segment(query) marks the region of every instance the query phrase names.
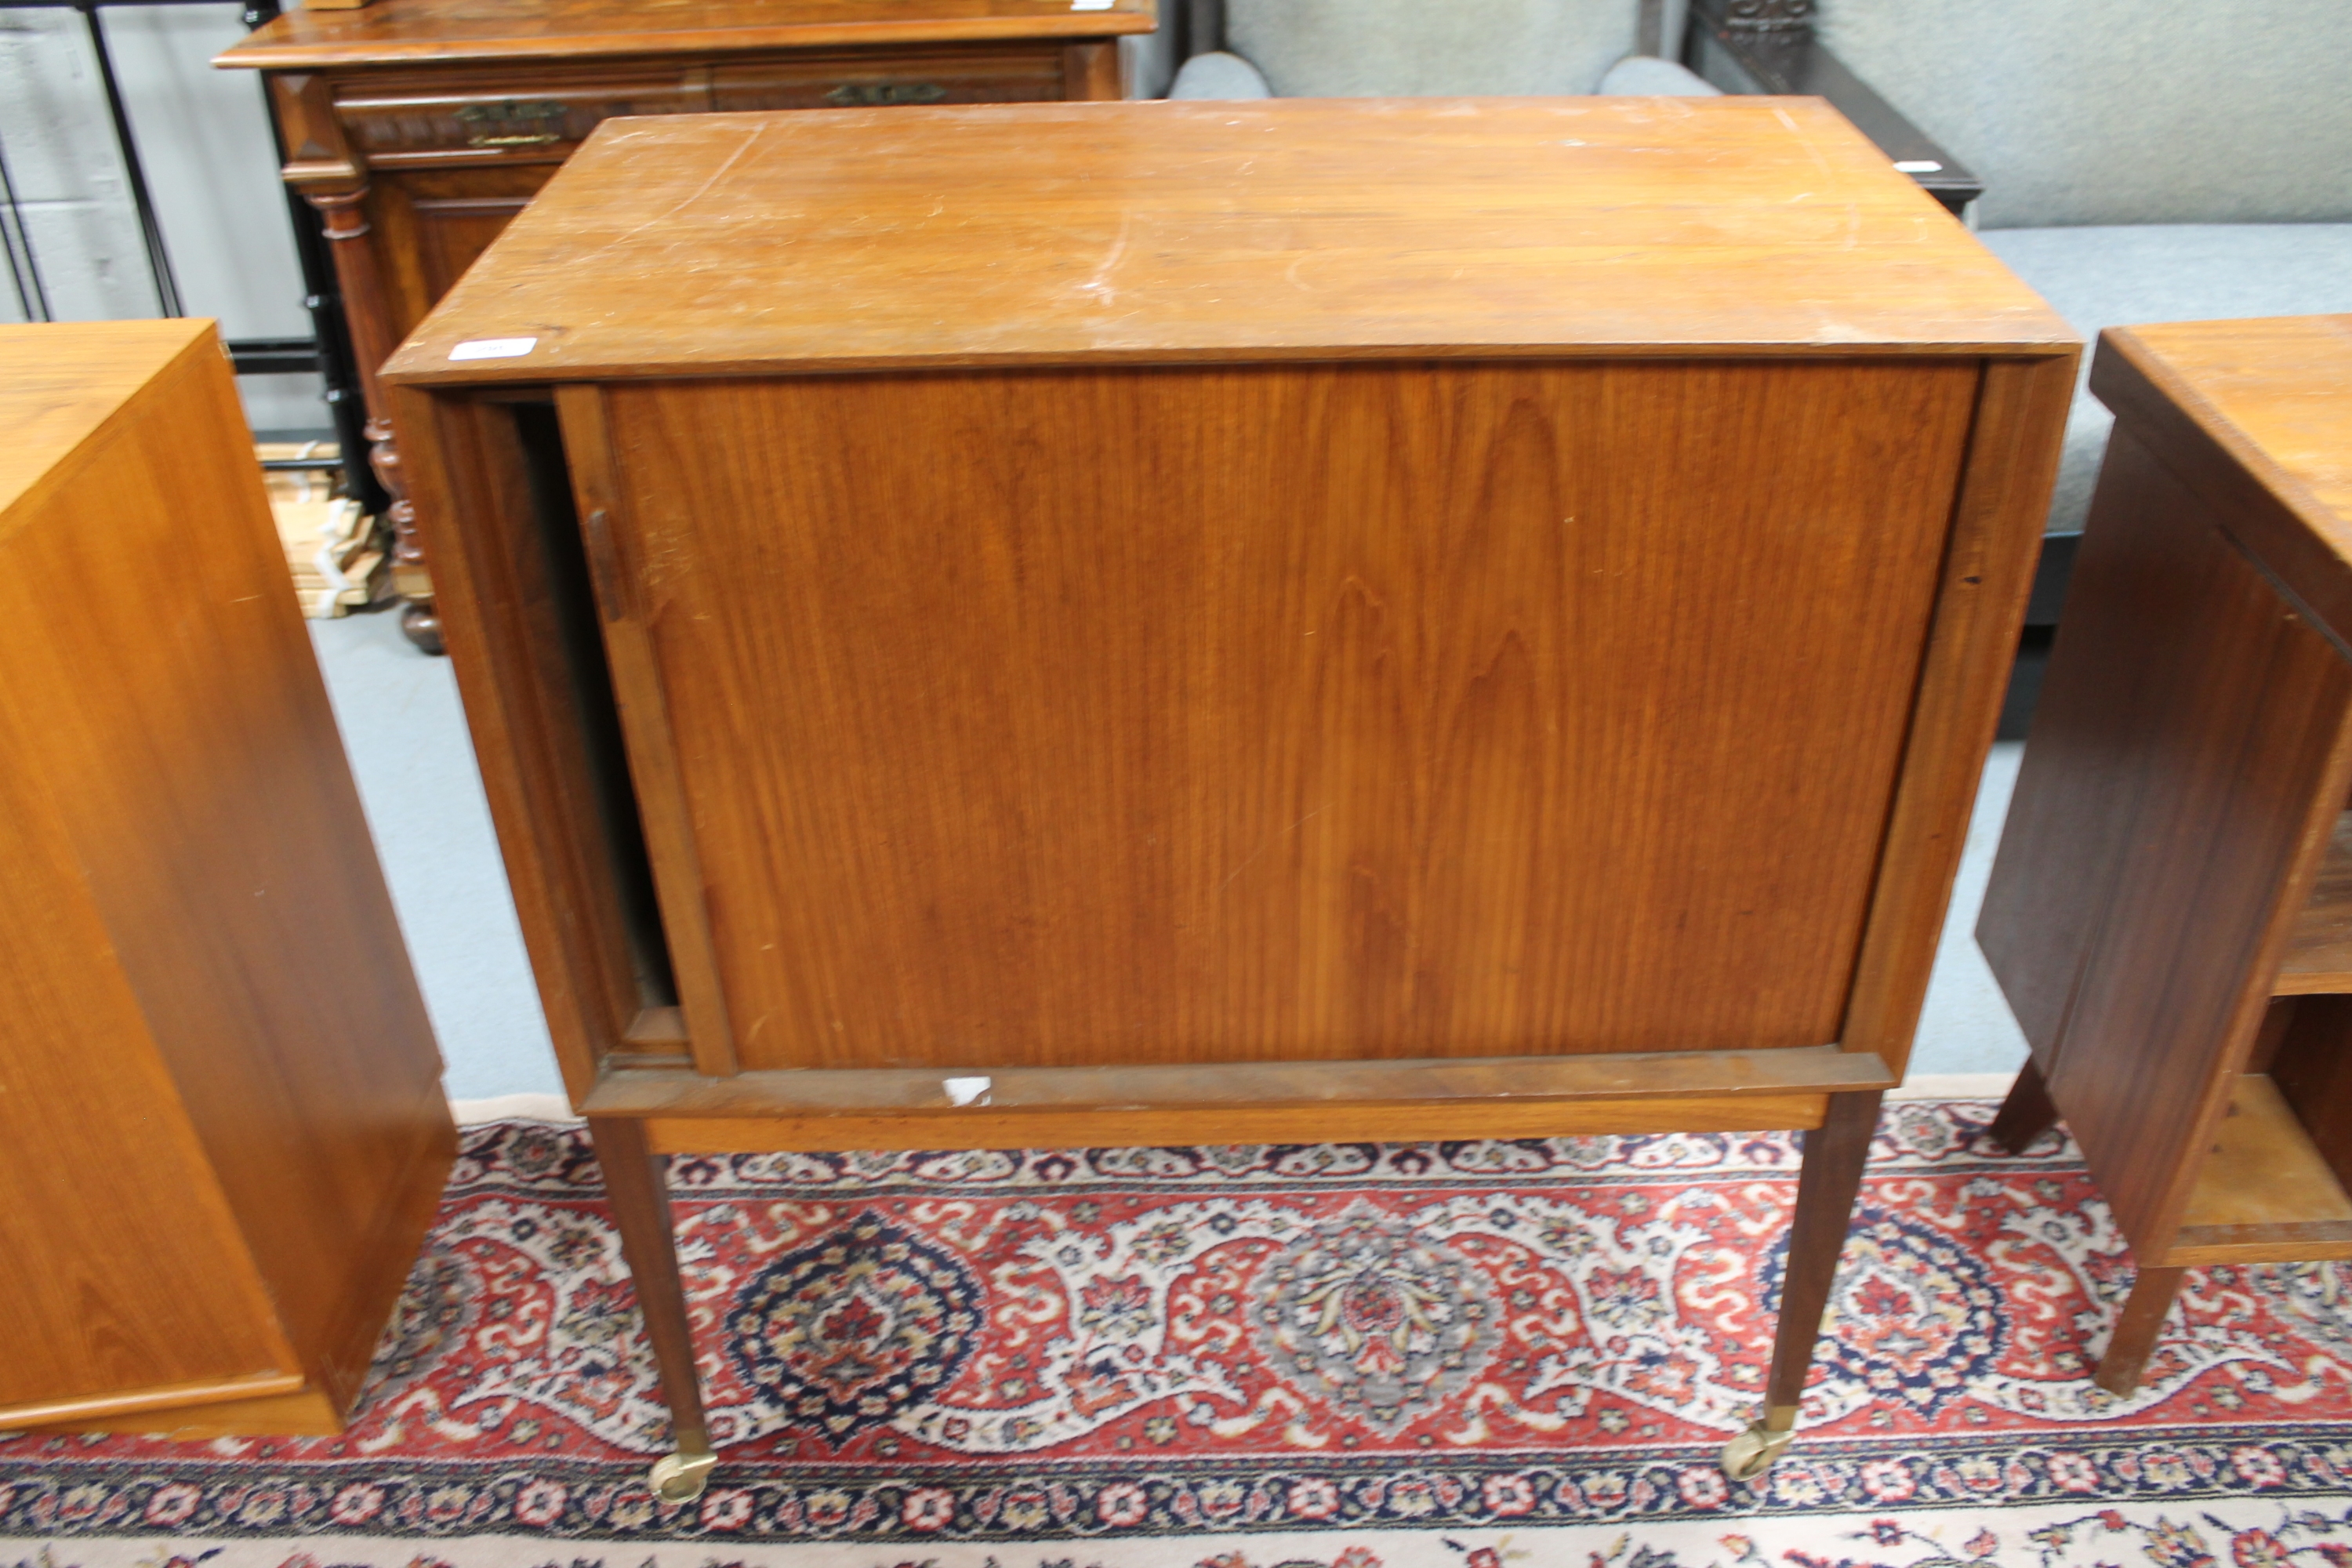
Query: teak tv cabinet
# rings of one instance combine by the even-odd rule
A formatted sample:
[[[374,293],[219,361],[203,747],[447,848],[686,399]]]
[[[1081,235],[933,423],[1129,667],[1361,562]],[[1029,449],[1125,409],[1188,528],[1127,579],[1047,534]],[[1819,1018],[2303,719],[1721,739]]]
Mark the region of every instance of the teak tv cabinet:
[[[393,499],[395,586],[404,597],[403,629],[429,653],[443,648],[428,570],[376,376],[379,365],[599,122],[618,116],[1119,98],[1118,38],[1154,29],[1154,0],[376,0],[361,10],[304,6],[271,19],[213,63],[264,72],[284,156],[282,178],[321,215],[352,333],[376,475]]]
[[[2033,1052],[1992,1131],[2020,1152],[2063,1114],[2132,1250],[2138,1274],[2095,1371],[2099,1384],[2120,1395],[2137,1388],[2187,1268],[2209,1265],[2352,1258],[2352,315],[2136,326],[2103,333],[2090,384],[2117,416],[1977,934]]]
[[[0,1045],[0,1430],[115,1431],[198,1437],[341,1432],[438,1202],[457,1143],[436,1049],[268,508],[227,360],[209,321],[0,325],[0,973],[8,996]],[[165,579],[138,566],[173,562]]]
[[[385,367],[394,420],[438,562],[453,651],[570,1093],[593,1127],[677,1426],[660,1484],[692,1496],[711,1458],[657,1162],[680,1152],[1516,1137],[1644,1130],[1805,1129],[1800,1212],[1765,1413],[1727,1461],[1753,1474],[1788,1440],[1882,1091],[1900,1078],[2020,616],[2079,344],[2064,325],[1859,134],[1811,100],[1562,100],[1073,105],[615,121],[601,129]]]

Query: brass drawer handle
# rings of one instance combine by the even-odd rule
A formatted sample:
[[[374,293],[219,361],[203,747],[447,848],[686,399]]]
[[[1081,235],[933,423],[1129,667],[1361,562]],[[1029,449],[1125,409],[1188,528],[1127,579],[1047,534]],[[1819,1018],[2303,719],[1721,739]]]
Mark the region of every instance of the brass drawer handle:
[[[944,86],[931,83],[845,83],[835,87],[824,95],[827,101],[841,106],[877,106],[936,102],[945,98],[948,90]]]
[[[457,119],[472,129],[466,144],[470,147],[498,147],[543,145],[562,140],[562,122],[568,110],[564,103],[554,101],[508,101],[498,104],[468,104],[457,110]],[[551,125],[551,130],[509,130],[514,126]]]

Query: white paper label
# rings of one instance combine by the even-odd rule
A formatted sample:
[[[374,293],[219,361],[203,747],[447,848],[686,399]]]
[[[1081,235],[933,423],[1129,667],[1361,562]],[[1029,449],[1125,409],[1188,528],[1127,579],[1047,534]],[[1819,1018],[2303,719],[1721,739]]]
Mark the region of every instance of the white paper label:
[[[1110,9],[1114,0],[1071,0],[1071,10],[1076,11],[1101,11]]]
[[[517,357],[528,354],[534,349],[537,342],[535,336],[467,341],[453,346],[447,357],[451,361],[469,361]]]
[[[987,1103],[992,1079],[987,1077],[960,1077],[944,1079],[943,1087],[951,1103],[958,1106]]]

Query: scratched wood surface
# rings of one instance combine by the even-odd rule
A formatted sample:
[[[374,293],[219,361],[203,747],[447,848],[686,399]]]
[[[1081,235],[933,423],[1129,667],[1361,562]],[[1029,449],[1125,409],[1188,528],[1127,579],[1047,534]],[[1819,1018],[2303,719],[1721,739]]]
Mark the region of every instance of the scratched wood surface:
[[[2067,353],[2076,340],[2062,321],[1842,118],[1815,100],[1717,98],[1055,104],[608,121],[385,367],[387,377],[418,383],[1090,361],[1716,353],[2039,354]],[[460,342],[528,337],[527,354],[452,362]]]
[[[2103,332],[2090,384],[2124,422],[2137,426],[2203,508],[2352,656],[2352,401],[2343,391],[2352,381],[2352,314],[2137,325]]]

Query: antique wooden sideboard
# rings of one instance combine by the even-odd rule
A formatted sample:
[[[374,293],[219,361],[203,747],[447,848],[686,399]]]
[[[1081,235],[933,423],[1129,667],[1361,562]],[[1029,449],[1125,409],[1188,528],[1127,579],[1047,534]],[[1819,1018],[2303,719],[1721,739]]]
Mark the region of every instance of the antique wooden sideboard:
[[[604,125],[388,363],[383,375],[501,838],[570,1093],[591,1122],[677,1424],[664,1495],[694,1496],[712,1458],[658,1162],[672,1152],[1534,1137],[1664,1129],[1805,1129],[1804,1166],[1765,1408],[1726,1464],[1753,1475],[1788,1441],[1883,1090],[1901,1075],[2021,614],[2079,345],[2063,323],[1850,126],[1815,100],[1598,99],[1073,105],[633,120]]]
[[[2138,1274],[2095,1370],[2098,1383],[2118,1395],[2137,1388],[2187,1269],[2207,1265],[2352,1258],[2352,315],[2142,325],[2103,333],[2091,384],[2117,416],[1977,934],[2032,1049],[1993,1132],[2019,1151],[2063,1115],[2130,1246]]]
[[[191,1436],[341,1432],[438,1201],[456,1142],[436,1049],[282,555],[222,345],[209,321],[171,321],[0,327],[0,965],[10,1003],[0,1030],[0,1429],[113,1430]],[[166,591],[125,563],[178,562]]]
[[[285,179],[324,216],[358,358],[379,477],[393,498],[395,583],[405,600],[403,627],[427,652],[442,648],[427,569],[375,380],[376,368],[599,122],[613,116],[1118,98],[1118,37],[1153,28],[1152,0],[378,0],[362,10],[291,11],[218,56],[215,65],[265,70],[282,142]]]

